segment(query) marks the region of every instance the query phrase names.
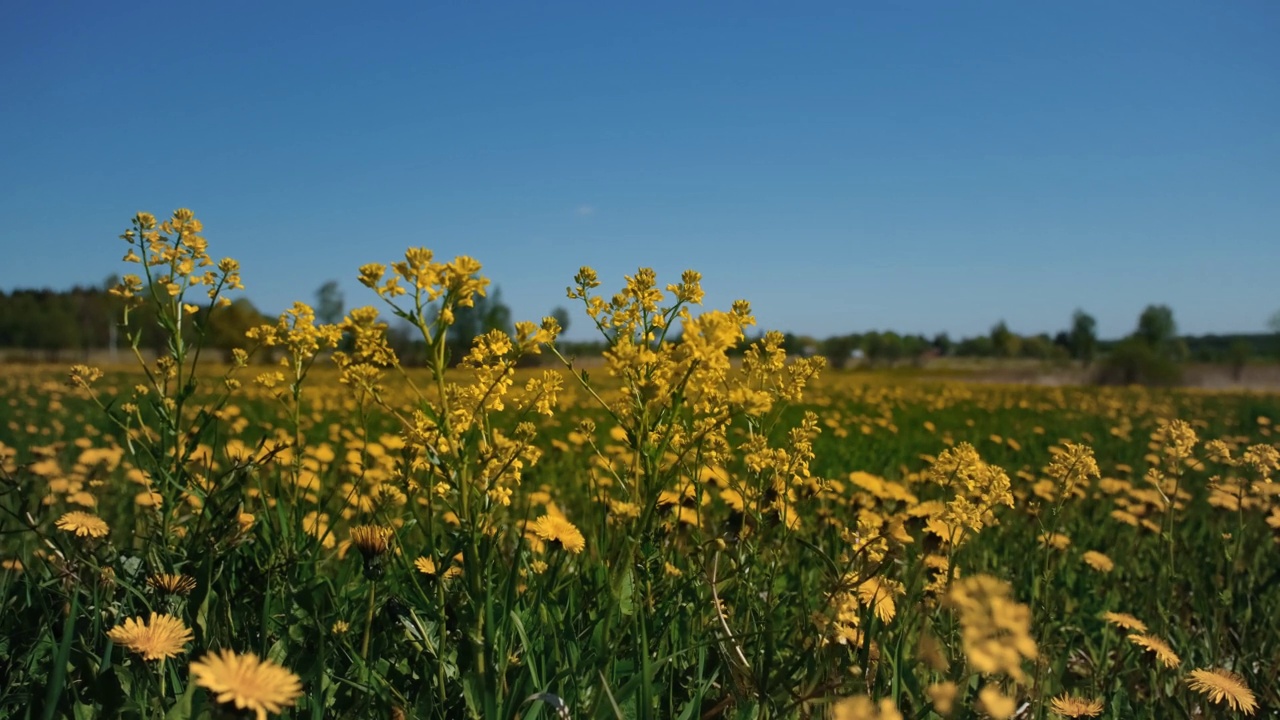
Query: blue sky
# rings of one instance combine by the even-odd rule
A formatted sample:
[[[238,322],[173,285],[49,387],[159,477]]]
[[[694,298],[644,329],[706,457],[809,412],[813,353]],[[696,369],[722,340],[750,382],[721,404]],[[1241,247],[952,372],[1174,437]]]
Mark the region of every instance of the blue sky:
[[[349,306],[376,300],[353,280],[360,263],[392,261],[409,245],[479,258],[518,317],[538,318],[566,302],[563,290],[581,264],[596,266],[611,288],[642,264],[674,282],[686,266],[702,271],[711,306],[749,298],[762,326],[821,336],[877,328],[960,335],[984,332],[1000,318],[1024,334],[1062,329],[1077,306],[1097,316],[1104,337],[1128,333],[1146,303],[1169,303],[1184,333],[1260,331],[1280,303],[1280,6],[1269,0],[1184,2],[582,3],[46,3],[18,0],[0,10],[0,233],[0,289],[94,283],[123,268],[121,233],[133,212],[191,207],[204,222],[212,253],[241,259],[248,298],[275,313],[332,277],[341,280]]]

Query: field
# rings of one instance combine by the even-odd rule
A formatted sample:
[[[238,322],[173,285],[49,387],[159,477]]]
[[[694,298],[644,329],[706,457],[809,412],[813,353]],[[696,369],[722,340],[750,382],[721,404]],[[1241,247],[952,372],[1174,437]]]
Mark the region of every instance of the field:
[[[595,295],[596,277],[585,268],[572,290],[613,346],[603,363],[583,375],[556,353],[554,320],[481,335],[457,368],[444,355],[450,312],[485,287],[474,260],[440,263],[418,250],[393,267],[363,266],[362,281],[422,329],[429,367],[402,369],[388,351],[376,313],[357,309],[340,325],[324,326],[302,304],[246,338],[246,352],[229,366],[200,357],[199,329],[237,275],[231,262],[200,276],[204,243],[192,218],[178,214],[164,225],[140,215],[130,242],[146,272],[120,288],[133,303],[154,302],[170,353],[130,368],[7,367],[0,376],[0,626],[0,718],[320,717],[839,718],[1223,717],[1280,713],[1280,484],[1273,418],[1280,419],[1280,395],[1253,393],[974,384],[895,375],[829,373],[818,360],[785,358],[773,333],[732,360],[751,318],[747,305],[702,313],[696,272],[666,289],[642,270],[615,295]]]

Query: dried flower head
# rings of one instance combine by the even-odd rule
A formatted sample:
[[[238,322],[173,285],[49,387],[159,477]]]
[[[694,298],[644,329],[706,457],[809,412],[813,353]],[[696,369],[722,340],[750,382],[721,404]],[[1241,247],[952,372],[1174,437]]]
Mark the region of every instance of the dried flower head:
[[[155,573],[147,578],[147,585],[153,589],[169,595],[189,595],[196,587],[196,579],[183,574]]]
[[[351,541],[366,559],[375,558],[384,554],[389,550],[393,533],[392,529],[384,526],[370,525],[361,525],[351,528],[350,533]]]

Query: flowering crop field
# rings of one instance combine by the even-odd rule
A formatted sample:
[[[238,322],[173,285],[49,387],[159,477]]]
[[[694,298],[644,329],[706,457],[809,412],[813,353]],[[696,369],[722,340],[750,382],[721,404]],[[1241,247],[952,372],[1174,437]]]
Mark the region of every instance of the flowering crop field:
[[[455,312],[487,287],[476,260],[436,261],[427,250],[409,250],[402,261],[358,269],[372,301],[418,327],[429,367],[401,368],[375,308],[357,308],[341,324],[321,325],[303,303],[249,334],[229,365],[202,356],[202,329],[240,280],[234,260],[211,261],[198,219],[181,210],[164,223],[141,213],[124,237],[138,269],[116,289],[132,312],[121,319],[136,348],[143,303],[167,351],[124,368],[6,368],[0,380],[0,718],[301,718],[872,718],[1221,717],[1280,713],[1280,459],[1271,418],[1280,418],[1280,396],[1164,390],[996,386],[825,371],[820,360],[787,358],[771,332],[738,353],[753,322],[748,304],[703,312],[697,272],[665,286],[643,268],[603,296],[595,273],[584,267],[569,289],[610,345],[603,365],[584,373],[557,349],[554,319],[480,335],[465,358],[449,358],[445,340]]]

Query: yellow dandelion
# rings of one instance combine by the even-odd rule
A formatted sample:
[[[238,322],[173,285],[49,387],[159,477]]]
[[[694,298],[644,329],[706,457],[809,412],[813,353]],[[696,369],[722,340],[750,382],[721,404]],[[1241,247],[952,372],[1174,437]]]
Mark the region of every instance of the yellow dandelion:
[[[1181,659],[1164,640],[1148,635],[1135,633],[1128,636],[1130,642],[1155,654],[1157,659],[1167,668],[1177,668],[1181,663]]]
[[[834,720],[902,720],[902,715],[894,705],[892,700],[884,699],[877,703],[867,696],[856,696],[843,699],[836,703],[832,709],[832,716]]]
[[[418,571],[426,575],[433,576],[437,573],[437,567],[434,559],[427,557],[420,557],[415,560],[415,566]]]
[[[984,712],[996,720],[1006,720],[1012,717],[1016,710],[1017,704],[1014,698],[1005,696],[998,688],[992,685],[985,685],[979,693],[979,705]]]
[[[350,529],[350,540],[360,551],[365,558],[373,558],[385,554],[389,549],[393,531],[388,527],[373,525],[360,525]]]
[[[1094,699],[1086,699],[1066,694],[1053,699],[1051,704],[1052,712],[1064,718],[1095,717],[1104,710],[1102,701]]]
[[[331,628],[331,632],[335,635],[341,635],[345,634],[350,630],[350,626],[348,622],[340,619],[334,622]]]
[[[196,588],[196,580],[189,576],[181,574],[157,573],[148,577],[147,585],[155,590],[172,595],[188,595]]]
[[[98,516],[80,511],[73,511],[65,514],[55,522],[55,526],[62,530],[73,533],[79,537],[87,536],[96,538],[105,537],[109,532],[109,525]]]
[[[550,515],[543,515],[534,522],[531,528],[533,533],[539,538],[548,542],[557,543],[565,549],[575,554],[581,553],[585,548],[585,539],[577,527],[564,518]]]
[[[1093,550],[1084,552],[1083,557],[1084,562],[1096,570],[1103,573],[1110,573],[1114,568],[1114,562],[1105,554]]]
[[[1255,696],[1240,675],[1224,669],[1198,669],[1192,671],[1187,681],[1191,689],[1208,696],[1211,701],[1219,704],[1226,703],[1231,709],[1240,711],[1247,715],[1253,715],[1258,708]]]
[[[1108,623],[1127,630],[1134,630],[1140,633],[1146,632],[1148,628],[1145,623],[1132,615],[1125,613],[1104,612],[1100,617]]]
[[[933,705],[934,710],[944,715],[948,715],[952,712],[959,687],[953,682],[947,681],[931,685],[926,689],[926,693]]]
[[[196,685],[213,692],[218,703],[233,704],[237,709],[254,711],[258,720],[265,720],[268,712],[278,714],[291,705],[302,692],[299,678],[287,669],[269,660],[260,660],[254,652],[239,655],[229,649],[210,653],[200,660],[192,663],[190,671]]]
[[[148,621],[144,622],[141,618],[128,618],[120,625],[107,632],[107,636],[117,644],[141,655],[146,660],[160,660],[176,656],[183,651],[183,646],[194,639],[192,632],[180,619],[168,615],[152,613]]]

